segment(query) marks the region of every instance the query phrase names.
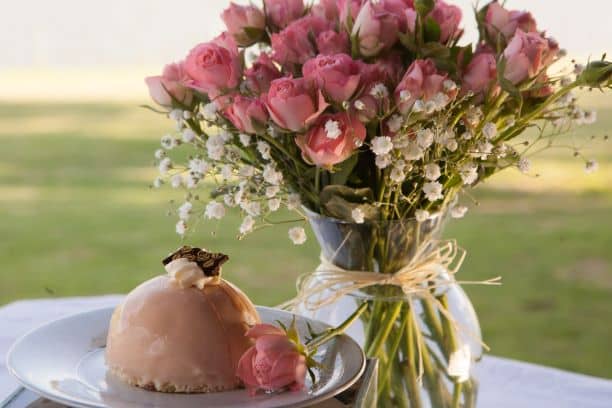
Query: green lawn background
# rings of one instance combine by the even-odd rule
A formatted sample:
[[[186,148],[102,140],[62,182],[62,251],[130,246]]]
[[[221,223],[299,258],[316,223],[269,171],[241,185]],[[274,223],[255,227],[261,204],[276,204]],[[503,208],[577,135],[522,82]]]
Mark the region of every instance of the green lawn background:
[[[24,298],[44,298],[126,292],[143,280],[163,272],[159,259],[181,243],[174,233],[175,218],[166,216],[171,199],[181,200],[182,193],[169,189],[151,190],[147,187],[155,175],[152,156],[161,135],[172,129],[168,120],[138,107],[136,103],[1,103],[0,107],[0,304]],[[599,173],[585,175],[582,162],[567,151],[554,151],[540,157],[532,167],[541,177],[528,177],[511,170],[475,191],[479,206],[471,205],[467,218],[451,222],[445,235],[456,238],[469,253],[459,277],[468,281],[503,276],[503,287],[465,287],[478,311],[487,343],[495,354],[612,378],[612,146],[600,140],[612,127],[612,103],[603,96],[588,96],[586,105],[599,108],[599,123],[579,129],[572,137],[586,139],[596,134],[597,138],[585,152],[600,161]],[[225,277],[239,284],[258,304],[273,305],[293,295],[295,277],[317,265],[318,250],[312,236],[304,246],[293,246],[287,238],[287,226],[262,231],[240,242],[236,240],[238,218],[233,213],[223,222],[206,222],[187,241],[231,254],[231,260],[224,269]]]

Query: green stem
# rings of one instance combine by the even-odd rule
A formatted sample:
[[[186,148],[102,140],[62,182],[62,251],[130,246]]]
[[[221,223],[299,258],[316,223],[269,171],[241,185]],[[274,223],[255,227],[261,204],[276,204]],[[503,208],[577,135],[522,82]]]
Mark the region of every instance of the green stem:
[[[461,395],[462,391],[463,383],[457,382],[459,383],[455,383],[453,394],[452,408],[461,408]]]
[[[392,309],[389,314],[386,318],[386,322],[366,353],[368,356],[375,357],[379,354],[392,328],[398,317],[401,310],[402,302],[395,302]]]
[[[346,329],[349,326],[365,311],[367,307],[367,303],[362,303],[357,310],[346,319],[343,323],[336,327],[326,330],[322,335],[318,336],[314,339],[306,344],[306,349],[308,354],[314,351],[321,345],[325,343],[334,337],[338,335],[343,333]]]

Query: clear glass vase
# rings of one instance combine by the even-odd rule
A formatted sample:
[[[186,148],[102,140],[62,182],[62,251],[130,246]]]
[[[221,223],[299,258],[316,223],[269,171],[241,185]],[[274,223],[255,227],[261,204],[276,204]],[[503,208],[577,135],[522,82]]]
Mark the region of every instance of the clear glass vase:
[[[348,332],[364,349],[367,356],[379,359],[377,407],[443,408],[450,407],[475,407],[477,383],[472,374],[472,366],[482,355],[481,333],[479,323],[469,298],[458,284],[451,283],[442,287],[427,289],[433,296],[406,296],[400,287],[388,285],[372,286],[340,298],[332,304],[315,310],[310,310],[298,305],[298,312],[333,325],[341,324],[363,301],[369,305],[360,321],[353,323]],[[407,264],[421,245],[431,245],[439,239],[447,217],[440,213],[423,222],[418,222],[414,219],[360,224],[341,221],[308,212],[311,225],[321,247],[322,256],[343,269],[383,273],[394,273]],[[322,299],[330,293],[318,293]]]

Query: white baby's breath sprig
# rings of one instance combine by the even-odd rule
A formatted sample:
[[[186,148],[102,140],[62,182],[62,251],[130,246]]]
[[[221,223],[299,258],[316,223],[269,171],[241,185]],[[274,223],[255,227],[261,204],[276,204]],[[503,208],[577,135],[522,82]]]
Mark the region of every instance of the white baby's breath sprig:
[[[296,245],[301,245],[305,243],[307,239],[307,237],[305,231],[303,227],[293,227],[289,229],[288,234],[291,241]]]

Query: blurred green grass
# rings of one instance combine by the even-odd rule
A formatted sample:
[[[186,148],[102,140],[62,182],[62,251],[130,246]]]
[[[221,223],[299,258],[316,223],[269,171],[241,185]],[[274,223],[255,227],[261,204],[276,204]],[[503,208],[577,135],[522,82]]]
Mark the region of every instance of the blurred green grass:
[[[24,298],[55,297],[126,292],[145,279],[161,273],[160,259],[181,242],[174,232],[175,218],[166,216],[170,199],[180,200],[183,194],[169,189],[151,190],[147,186],[155,175],[152,156],[162,134],[171,130],[168,121],[132,104],[110,103],[1,103],[0,114],[0,304]],[[481,318],[485,339],[495,354],[612,378],[612,359],[609,349],[612,337],[612,145],[596,141],[586,153],[600,161],[600,172],[586,176],[582,164],[568,152],[550,152],[534,163],[534,171],[542,174],[537,179],[523,176],[511,170],[474,192],[479,205],[472,207],[467,217],[450,224],[446,234],[456,238],[469,252],[460,275],[465,281],[503,276],[503,287],[466,286]],[[239,218],[232,213],[224,222],[206,222],[186,241],[232,254],[224,276],[240,285],[258,303],[272,306],[293,295],[295,277],[314,268],[319,254],[312,236],[304,246],[294,247],[286,237],[287,227],[263,230],[239,242],[235,239]],[[575,139],[606,134],[612,127],[612,103],[602,97],[589,97],[588,104],[598,107],[600,120],[596,125],[579,129],[574,135]]]

